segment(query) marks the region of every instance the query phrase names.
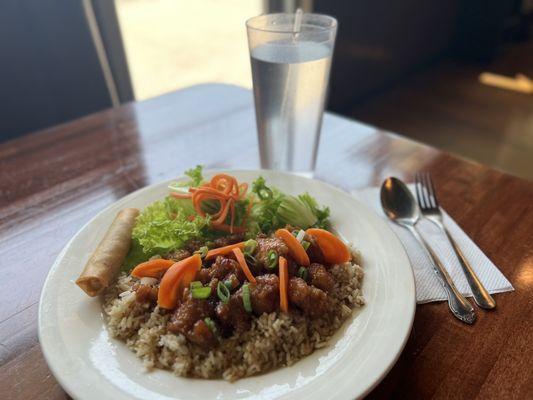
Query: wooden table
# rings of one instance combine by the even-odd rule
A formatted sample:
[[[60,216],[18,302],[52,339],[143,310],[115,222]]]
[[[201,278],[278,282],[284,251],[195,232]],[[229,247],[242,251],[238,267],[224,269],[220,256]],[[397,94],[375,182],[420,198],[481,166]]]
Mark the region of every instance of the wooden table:
[[[200,85],[140,103],[128,104],[113,110],[108,110],[0,145],[0,353],[0,397],[15,399],[54,399],[67,397],[51,374],[42,356],[37,337],[37,312],[40,291],[47,273],[56,256],[73,234],[99,211],[121,197],[141,187],[176,176],[186,168],[199,164],[212,168],[258,168],[258,153],[251,92],[237,87],[222,85]],[[369,397],[374,398],[495,398],[518,399],[533,398],[533,184],[486,167],[337,116],[325,115],[316,177],[347,189],[380,184],[385,177],[393,175],[409,181],[415,172],[424,169],[433,173],[444,207],[514,285],[517,292],[495,295],[499,307],[493,312],[480,312],[474,326],[464,325],[452,317],[445,302],[418,306],[413,329],[407,345],[395,367]]]

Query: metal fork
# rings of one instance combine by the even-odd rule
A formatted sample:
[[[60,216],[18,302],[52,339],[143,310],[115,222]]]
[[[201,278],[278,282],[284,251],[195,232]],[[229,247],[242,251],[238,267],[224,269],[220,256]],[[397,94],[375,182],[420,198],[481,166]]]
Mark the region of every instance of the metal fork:
[[[429,173],[417,173],[415,177],[415,182],[417,199],[423,216],[440,228],[445,233],[455,252],[459,260],[468,283],[472,291],[475,302],[481,307],[485,309],[490,309],[495,308],[496,304],[494,300],[483,285],[459,247],[443,223],[442,213],[438,202],[437,195],[431,177]]]

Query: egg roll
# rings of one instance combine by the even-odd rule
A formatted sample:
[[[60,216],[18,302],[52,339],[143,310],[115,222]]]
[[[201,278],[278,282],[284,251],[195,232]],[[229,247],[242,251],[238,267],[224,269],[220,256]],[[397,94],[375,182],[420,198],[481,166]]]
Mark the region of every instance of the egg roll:
[[[90,296],[93,297],[99,294],[111,283],[118,273],[123,262],[130,248],[132,233],[139,210],[134,208],[128,208],[120,211],[109,228],[104,237],[86,264],[84,269],[78,279],[76,280],[76,284]]]

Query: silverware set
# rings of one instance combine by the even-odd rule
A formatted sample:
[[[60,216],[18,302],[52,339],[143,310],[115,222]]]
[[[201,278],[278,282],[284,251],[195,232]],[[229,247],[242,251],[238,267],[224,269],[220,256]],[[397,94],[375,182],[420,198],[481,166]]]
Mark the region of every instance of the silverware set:
[[[417,173],[415,179],[417,202],[407,187],[400,179],[392,177],[385,180],[381,188],[381,202],[384,212],[390,219],[410,232],[424,250],[431,261],[434,272],[445,290],[450,310],[457,318],[466,323],[471,324],[475,321],[476,315],[473,307],[457,289],[447,270],[442,262],[422,236],[416,225],[421,218],[425,218],[434,224],[439,228],[450,243],[458,259],[473,294],[474,299],[480,308],[491,309],[497,305],[481,282],[461,250],[444,225],[441,211],[437,197],[436,191],[429,173]]]

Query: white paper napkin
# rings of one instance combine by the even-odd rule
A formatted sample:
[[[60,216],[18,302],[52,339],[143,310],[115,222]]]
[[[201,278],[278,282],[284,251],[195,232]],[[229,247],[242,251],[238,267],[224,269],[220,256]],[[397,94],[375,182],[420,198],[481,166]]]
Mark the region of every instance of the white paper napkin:
[[[445,292],[433,271],[430,260],[423,251],[419,244],[406,229],[390,221],[385,215],[381,207],[380,198],[380,187],[371,187],[351,192],[357,199],[378,213],[389,225],[399,238],[407,252],[413,267],[416,284],[416,291],[417,303],[423,303],[446,300]],[[447,213],[443,211],[444,224],[461,249],[487,290],[491,293],[497,293],[515,290],[511,284],[499,270],[455,222]],[[466,296],[471,297],[472,293],[464,275],[460,264],[454,252],[445,235],[432,223],[422,218],[417,224],[422,235],[431,246],[446,267],[458,290]],[[407,185],[415,197],[414,185]]]

